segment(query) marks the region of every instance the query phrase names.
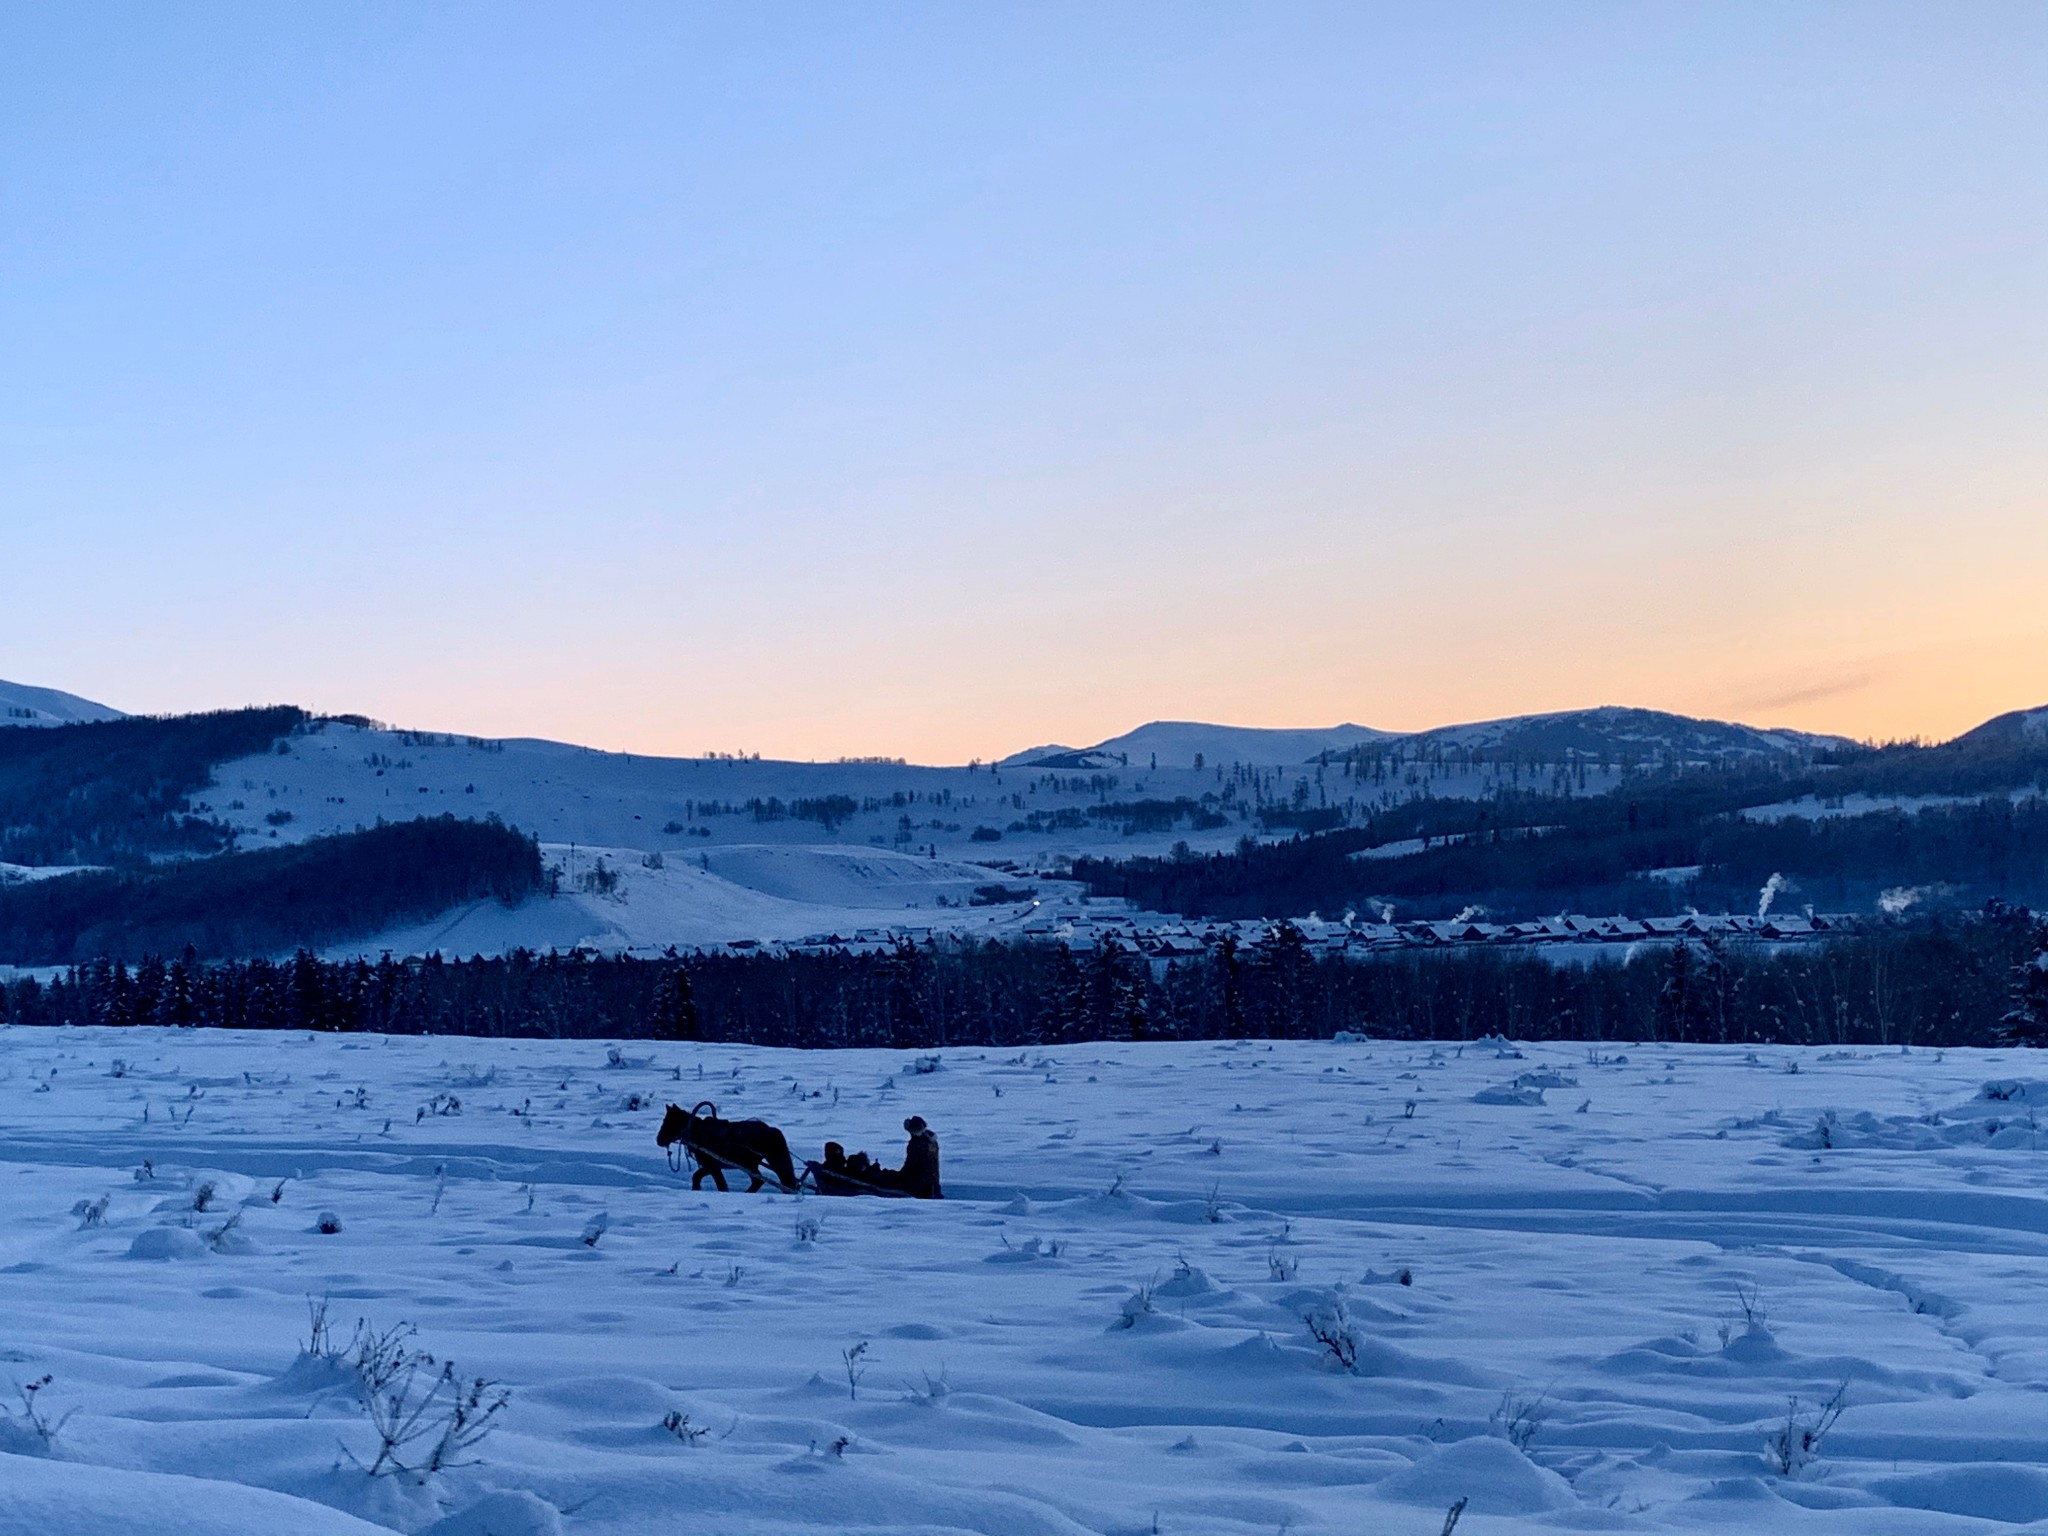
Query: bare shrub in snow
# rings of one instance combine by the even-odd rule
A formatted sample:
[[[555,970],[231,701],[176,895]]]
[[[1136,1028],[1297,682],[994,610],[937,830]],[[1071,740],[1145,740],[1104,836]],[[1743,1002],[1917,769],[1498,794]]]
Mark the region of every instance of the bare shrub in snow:
[[[686,1446],[697,1446],[710,1432],[708,1427],[692,1424],[689,1414],[672,1410],[663,1418],[662,1427]]]
[[[1270,1279],[1277,1282],[1291,1282],[1297,1277],[1299,1266],[1299,1260],[1290,1256],[1284,1256],[1276,1249],[1271,1249],[1267,1255]]]
[[[366,1400],[384,1392],[402,1373],[413,1356],[410,1342],[417,1330],[413,1324],[401,1323],[381,1332],[372,1329],[365,1320],[358,1319],[349,1347],[352,1367]]]
[[[15,1383],[22,1405],[19,1415],[8,1411],[6,1415],[8,1422],[31,1434],[47,1454],[55,1438],[76,1411],[72,1410],[53,1421],[41,1396],[53,1385],[54,1377],[46,1373],[43,1377],[26,1384]]]
[[[233,1246],[244,1214],[242,1210],[236,1209],[218,1226],[205,1233],[205,1241],[215,1253],[228,1252]]]
[[[936,1407],[943,1403],[951,1391],[946,1370],[943,1366],[936,1379],[928,1372],[923,1372],[923,1389],[906,1382],[903,1389],[905,1401],[920,1407]]]
[[[1766,1340],[1773,1339],[1760,1285],[1737,1282],[1735,1289],[1737,1305],[1741,1315],[1740,1337]],[[1720,1345],[1725,1351],[1738,1336],[1737,1324],[1733,1319],[1723,1319],[1717,1326]]]
[[[209,1210],[218,1193],[216,1184],[212,1181],[204,1181],[194,1188],[191,1209],[195,1212],[203,1213]]]
[[[1463,1514],[1469,1502],[1469,1496],[1463,1496],[1456,1500],[1449,1508],[1439,1536],[1453,1536]]]
[[[1760,1284],[1743,1285],[1739,1281],[1735,1288],[1737,1303],[1742,1313],[1746,1331],[1754,1333],[1769,1333],[1767,1312],[1764,1305]]]
[[[1149,1281],[1136,1287],[1132,1293],[1121,1305],[1119,1327],[1126,1329],[1134,1328],[1142,1317],[1152,1314],[1156,1311],[1155,1291],[1156,1277],[1154,1281]]]
[[[331,1299],[325,1296],[316,1299],[308,1295],[307,1302],[309,1321],[308,1337],[300,1344],[301,1355],[328,1360],[338,1360],[347,1353],[349,1347],[338,1340],[331,1323]]]
[[[1336,1292],[1331,1292],[1304,1316],[1304,1322],[1311,1337],[1323,1348],[1338,1367],[1348,1373],[1356,1370],[1361,1342],[1344,1297]]]
[[[1518,1450],[1526,1454],[1549,1416],[1547,1396],[1541,1393],[1532,1398],[1506,1390],[1488,1419],[1490,1433],[1505,1439]]]
[[[104,1225],[112,1197],[103,1194],[97,1201],[80,1200],[74,1203],[71,1214],[78,1219],[80,1230]]]
[[[380,1332],[359,1321],[354,1342],[353,1366],[362,1390],[363,1407],[379,1443],[373,1459],[365,1464],[344,1446],[344,1453],[371,1477],[401,1472],[423,1482],[434,1475],[467,1463],[466,1456],[491,1432],[497,1415],[510,1403],[510,1392],[485,1377],[462,1378],[452,1361],[438,1361],[431,1353],[410,1347],[416,1329],[405,1323]]]
[[[796,1241],[803,1244],[816,1243],[821,1231],[821,1222],[820,1218],[806,1217],[798,1220],[794,1226]]]
[[[581,1235],[581,1241],[584,1246],[595,1249],[610,1225],[608,1213],[600,1212],[587,1223]]]
[[[1222,1203],[1220,1199],[1220,1182],[1213,1183],[1204,1200],[1204,1217],[1211,1224],[1220,1223],[1223,1219]]]
[[[1845,1410],[1847,1385],[1845,1379],[1828,1400],[1811,1413],[1802,1414],[1797,1396],[1789,1398],[1784,1420],[1767,1437],[1765,1448],[1766,1459],[1781,1476],[1795,1476],[1820,1455],[1823,1442]]]
[[[342,1230],[342,1223],[337,1214],[331,1211],[323,1211],[318,1214],[315,1224],[315,1230],[323,1235],[336,1235]]]
[[[870,1367],[868,1357],[869,1341],[863,1340],[841,1352],[849,1387],[850,1400],[858,1400],[858,1386]]]

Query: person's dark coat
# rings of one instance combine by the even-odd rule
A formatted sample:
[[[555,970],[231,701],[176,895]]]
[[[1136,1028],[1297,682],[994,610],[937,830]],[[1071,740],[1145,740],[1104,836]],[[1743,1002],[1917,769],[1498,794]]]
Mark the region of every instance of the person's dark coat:
[[[910,1134],[905,1153],[901,1177],[905,1191],[915,1197],[925,1199],[942,1199],[940,1176],[940,1156],[938,1139],[921,1117],[914,1116],[905,1121],[905,1128]]]

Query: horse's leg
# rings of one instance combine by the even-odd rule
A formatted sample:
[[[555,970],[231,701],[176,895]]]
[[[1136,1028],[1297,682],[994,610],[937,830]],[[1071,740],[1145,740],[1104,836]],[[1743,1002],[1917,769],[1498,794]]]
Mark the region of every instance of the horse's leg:
[[[706,1176],[713,1169],[699,1161],[693,1174],[691,1187],[694,1193],[699,1191]]]
[[[759,1191],[765,1184],[757,1165],[747,1169],[751,1182],[747,1192],[751,1194]]]
[[[710,1170],[711,1176],[720,1192],[730,1192],[723,1166],[718,1163],[712,1163]]]

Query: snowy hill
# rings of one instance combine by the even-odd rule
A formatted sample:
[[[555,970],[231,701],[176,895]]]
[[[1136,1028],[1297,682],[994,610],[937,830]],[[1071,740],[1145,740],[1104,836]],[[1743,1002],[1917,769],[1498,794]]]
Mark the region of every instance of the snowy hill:
[[[2014,711],[1999,715],[1955,739],[1954,745],[1965,746],[2048,740],[2048,705],[2036,709]]]
[[[1602,705],[1591,709],[1518,716],[1403,733],[1350,724],[1320,729],[1266,729],[1159,720],[1090,747],[1042,746],[1004,758],[1004,766],[1086,769],[1118,766],[1192,768],[1198,754],[1207,767],[1237,764],[1259,767],[1295,767],[1363,745],[1405,750],[1412,756],[1450,750],[1516,756],[1528,761],[1559,763],[1573,757],[1620,761],[1706,763],[1745,758],[1789,758],[1851,743],[1843,738],[1688,717],[1654,710]]]
[[[123,718],[122,712],[78,696],[54,690],[0,680],[0,726],[51,726],[102,721]]]
[[[1089,748],[1041,747],[1004,759],[1005,765],[1080,768],[1120,766],[1149,767],[1155,759],[1161,768],[1194,769],[1198,756],[1207,768],[1236,763],[1257,766],[1301,765],[1324,751],[1339,752],[1363,743],[1389,739],[1389,733],[1350,723],[1323,729],[1266,729],[1177,721],[1155,721]]]
[[[1852,745],[1847,739],[1788,730],[1772,730],[1645,709],[1605,706],[1591,709],[1514,717],[1416,732],[1402,739],[1424,750],[1439,747],[1514,754],[1552,762],[1570,755],[1659,762],[1669,758],[1687,764],[1746,758],[1798,757],[1820,749]]]

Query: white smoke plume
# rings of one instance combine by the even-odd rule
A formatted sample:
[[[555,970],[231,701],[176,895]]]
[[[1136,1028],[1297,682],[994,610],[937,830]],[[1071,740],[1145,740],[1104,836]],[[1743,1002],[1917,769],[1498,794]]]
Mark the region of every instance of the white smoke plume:
[[[1760,920],[1766,917],[1776,897],[1787,888],[1788,883],[1782,875],[1774,872],[1761,889],[1756,916]]]
[[[1392,924],[1396,912],[1393,903],[1382,901],[1375,904],[1375,908],[1382,923],[1387,924]]]
[[[1451,920],[1456,924],[1462,924],[1472,922],[1486,915],[1487,909],[1477,904],[1467,906]]]
[[[1901,915],[1932,893],[1933,887],[1916,886],[1890,888],[1882,892],[1878,900],[1879,910],[1889,916]]]

